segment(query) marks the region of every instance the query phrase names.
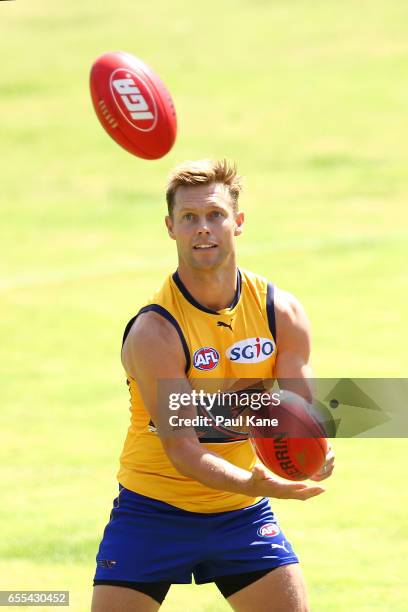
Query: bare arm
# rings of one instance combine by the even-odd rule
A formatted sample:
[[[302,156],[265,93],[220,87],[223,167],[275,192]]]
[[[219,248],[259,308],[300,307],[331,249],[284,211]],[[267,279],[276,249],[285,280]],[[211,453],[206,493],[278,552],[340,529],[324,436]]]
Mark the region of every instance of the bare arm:
[[[310,365],[311,337],[310,323],[302,306],[295,297],[288,293],[277,289],[275,297],[275,310],[277,334],[277,343],[278,347],[275,368],[275,374],[281,388],[293,391],[307,400],[312,402],[312,393],[311,386],[312,370]]]
[[[177,333],[173,326],[158,314],[151,312],[140,315],[130,331],[122,352],[122,362],[128,374],[137,381],[144,401],[153,421],[157,425],[164,450],[175,468],[183,475],[194,479],[209,487],[219,490],[235,492],[250,496],[265,496],[283,498],[306,499],[322,492],[320,487],[311,487],[303,483],[280,482],[269,473],[265,475],[258,467],[251,472],[233,465],[215,453],[209,451],[199,442],[194,428],[185,429],[182,436],[164,434],[160,424],[168,415],[168,406],[158,406],[157,390],[157,381],[168,379],[177,381],[177,392],[191,393],[191,387],[185,375],[185,356]]]
[[[310,363],[311,341],[310,323],[302,306],[294,296],[278,289],[275,298],[275,310],[278,348],[276,364],[276,375],[280,388],[290,390],[311,402],[313,401],[312,383],[311,379],[313,375]],[[311,479],[319,481],[331,476],[334,466],[334,452],[329,444],[329,451],[326,457],[326,461],[321,471]]]

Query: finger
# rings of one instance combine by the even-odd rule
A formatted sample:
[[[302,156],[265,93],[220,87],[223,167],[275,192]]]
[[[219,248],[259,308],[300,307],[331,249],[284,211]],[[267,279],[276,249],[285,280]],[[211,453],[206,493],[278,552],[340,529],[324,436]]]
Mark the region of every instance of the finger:
[[[334,455],[330,457],[325,461],[325,462],[318,472],[317,472],[309,479],[313,479],[318,476],[321,477],[325,477],[328,475],[330,475],[333,470],[335,461],[335,459]]]
[[[294,486],[298,485],[302,487],[307,486],[306,484],[302,483],[294,483],[282,482],[281,478],[273,473],[263,466],[256,465],[252,470],[253,477],[257,480],[266,480],[279,486],[283,485],[288,486]]]
[[[332,472],[335,466],[334,461],[333,459],[333,461],[329,461],[324,464],[317,473],[312,476],[321,475],[326,475]]]
[[[258,464],[253,467],[252,471],[256,473],[265,473],[267,471],[265,467],[261,465]]]
[[[303,500],[304,501],[311,498],[319,495],[325,492],[325,489],[321,487],[311,487],[306,490],[302,491],[299,491],[296,495],[295,499]]]
[[[311,486],[304,483],[296,482],[298,483],[279,483],[280,485],[279,490],[275,492],[275,495],[284,498],[292,498],[303,499],[305,495],[307,497],[318,494],[324,491],[323,487],[317,486]]]
[[[302,491],[311,487],[305,482],[287,482],[279,480],[272,478],[266,478],[266,482],[270,483],[278,493],[282,491],[291,492]]]
[[[281,489],[289,492],[293,492],[300,491],[305,489],[312,488],[307,483],[303,482],[296,482],[288,483],[284,482],[280,482],[278,483]]]
[[[316,473],[318,474],[313,474],[313,476],[309,479],[312,480],[315,478],[326,478],[327,476],[331,476],[331,473],[332,475],[334,469],[334,465],[332,465],[332,466],[325,470],[319,470],[321,471]]]
[[[319,471],[320,472],[325,473],[325,474],[334,470],[335,465],[334,461],[332,461],[325,464],[324,468],[326,468]]]
[[[329,471],[334,470],[332,469],[336,466],[335,465],[334,459],[325,463],[319,471],[318,473],[326,473]]]
[[[311,486],[307,486],[303,488],[285,488],[285,490],[282,490],[279,497],[283,499],[291,499],[306,500],[312,497],[319,495],[325,491],[325,489],[319,486],[309,487]]]
[[[273,479],[273,477],[269,471],[265,468],[262,466],[255,465],[253,469],[252,468],[252,473],[254,478],[259,480],[264,479]]]
[[[321,471],[311,477],[310,480],[317,481],[323,480],[327,478],[332,475],[334,468],[334,466],[333,466],[326,471]]]

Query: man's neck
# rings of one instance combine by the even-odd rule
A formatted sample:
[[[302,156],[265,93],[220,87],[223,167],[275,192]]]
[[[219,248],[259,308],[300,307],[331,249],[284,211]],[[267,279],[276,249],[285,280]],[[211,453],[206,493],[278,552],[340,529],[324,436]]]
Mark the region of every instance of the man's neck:
[[[208,271],[196,270],[184,266],[182,262],[179,262],[178,273],[181,281],[187,290],[198,303],[204,307],[214,311],[219,311],[229,307],[233,301],[237,290],[237,269],[235,261],[229,265],[221,269]]]

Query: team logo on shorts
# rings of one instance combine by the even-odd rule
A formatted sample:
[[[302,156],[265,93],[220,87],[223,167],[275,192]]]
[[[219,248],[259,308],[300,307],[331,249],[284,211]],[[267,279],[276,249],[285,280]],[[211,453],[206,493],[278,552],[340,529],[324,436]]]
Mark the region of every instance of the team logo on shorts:
[[[116,566],[117,562],[114,560],[107,560],[103,559],[101,560],[97,560],[97,564],[101,567],[111,569]]]
[[[277,536],[280,532],[279,528],[276,524],[272,523],[268,523],[259,528],[257,532],[259,536],[266,537],[273,537]]]
[[[219,363],[220,357],[219,353],[215,349],[211,347],[203,347],[197,350],[196,350],[193,356],[193,364],[196,369],[202,370],[206,370],[206,371],[215,369]]]

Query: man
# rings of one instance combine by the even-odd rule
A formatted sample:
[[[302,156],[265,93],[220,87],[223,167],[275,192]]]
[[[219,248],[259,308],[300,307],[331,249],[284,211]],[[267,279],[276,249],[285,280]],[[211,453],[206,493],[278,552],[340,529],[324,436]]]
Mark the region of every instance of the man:
[[[173,384],[178,393],[190,393],[200,383],[234,380],[296,379],[302,383],[301,395],[310,398],[309,379],[310,330],[303,308],[294,297],[274,287],[262,277],[237,269],[235,239],[243,232],[244,214],[237,209],[241,184],[235,168],[225,161],[188,162],[176,168],[170,178],[167,191],[168,215],[165,222],[170,237],[177,242],[178,270],[168,279],[152,301],[130,321],[125,331],[122,358],[131,393],[132,419],[122,454],[119,475],[120,490],[98,552],[92,612],[152,612],[158,610],[172,583],[190,583],[192,573],[196,583],[214,582],[236,612],[265,611],[305,612],[308,608],[306,591],[296,555],[281,531],[269,504],[269,497],[306,500],[325,491],[320,486],[280,481],[258,463],[249,440],[232,436],[219,439],[186,425],[185,435],[169,435],[162,423],[168,416],[167,409],[159,399],[161,383]],[[240,349],[255,338],[267,342],[274,348],[261,358],[237,358]],[[324,467],[314,480],[322,480],[331,474],[335,460],[330,452]],[[199,612],[199,605],[189,607]]]

